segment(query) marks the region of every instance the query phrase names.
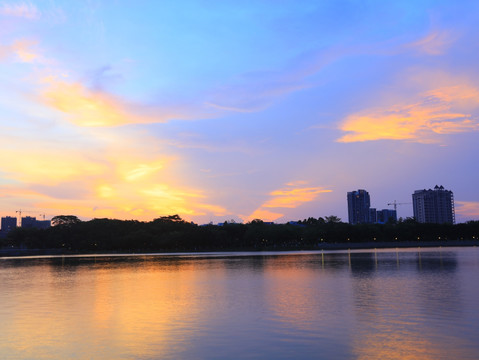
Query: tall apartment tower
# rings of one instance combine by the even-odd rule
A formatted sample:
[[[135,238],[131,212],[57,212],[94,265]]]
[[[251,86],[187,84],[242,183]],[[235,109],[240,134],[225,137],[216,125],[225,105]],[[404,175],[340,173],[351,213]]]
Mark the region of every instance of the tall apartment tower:
[[[370,198],[369,194],[366,190],[360,189],[359,190],[350,192],[347,193],[349,223],[352,224],[367,223],[371,223],[370,216]]]
[[[455,223],[455,216],[453,192],[449,190],[445,190],[443,186],[439,186],[435,185],[434,189],[425,190],[416,190],[412,195],[414,216],[416,220],[421,223]]]

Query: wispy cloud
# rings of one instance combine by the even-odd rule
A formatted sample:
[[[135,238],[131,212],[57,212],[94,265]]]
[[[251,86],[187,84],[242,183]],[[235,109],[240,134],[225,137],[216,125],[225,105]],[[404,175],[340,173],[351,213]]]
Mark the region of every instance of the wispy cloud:
[[[284,188],[273,191],[269,194],[269,199],[265,202],[250,215],[245,218],[251,220],[256,218],[269,221],[273,221],[283,216],[284,214],[278,212],[274,212],[269,209],[297,208],[303,204],[314,200],[322,193],[327,193],[333,191],[320,187],[305,187],[306,182],[302,181],[288,183]]]
[[[210,101],[205,102],[205,105],[216,109],[234,112],[255,112],[260,111],[271,105],[277,98],[290,93],[310,87],[310,85],[302,82],[302,79],[281,79],[279,74],[270,73],[272,74],[251,74],[245,77],[236,83],[230,83],[221,88],[213,97]]]
[[[138,164],[138,166],[128,171],[125,175],[125,180],[129,181],[133,181],[152,174],[162,169],[164,165],[161,161],[156,163],[148,164],[141,163],[143,164]]]
[[[22,38],[16,40],[9,44],[0,45],[0,60],[8,59],[14,62],[25,63],[36,63],[40,62],[45,63],[47,62],[35,48],[38,42],[32,39]]]
[[[339,142],[354,142],[386,139],[395,140],[406,140],[418,142],[432,142],[437,141],[437,134],[449,134],[479,130],[479,121],[477,116],[469,110],[479,108],[479,92],[477,88],[469,85],[462,84],[437,88],[420,94],[416,102],[412,103],[400,103],[387,108],[377,108],[369,109],[350,115],[341,123],[339,128],[347,134],[338,139]]]
[[[344,49],[336,47],[330,47],[311,52],[307,52],[295,58],[283,68],[276,71],[253,71],[241,74],[227,81],[209,95],[209,99],[205,103],[205,105],[217,109],[234,112],[255,112],[263,110],[273,104],[277,99],[294,92],[309,88],[313,85],[307,81],[309,77],[319,72],[328,65],[340,58],[350,53],[351,49],[347,51]]]
[[[411,43],[405,45],[405,48],[411,48],[416,50],[421,53],[429,55],[441,55],[445,53],[453,42],[454,42],[455,38],[454,34],[451,31],[444,29],[440,30],[436,30],[432,31],[424,37],[418,40]]]
[[[32,49],[38,42],[31,40],[23,39],[15,41],[11,48],[21,61],[25,63],[31,63],[35,61],[35,60],[39,58],[38,54]]]
[[[17,17],[28,19],[37,19],[41,17],[41,13],[37,7],[33,4],[29,2],[19,2],[17,3],[3,3],[0,7],[0,15],[8,16]]]

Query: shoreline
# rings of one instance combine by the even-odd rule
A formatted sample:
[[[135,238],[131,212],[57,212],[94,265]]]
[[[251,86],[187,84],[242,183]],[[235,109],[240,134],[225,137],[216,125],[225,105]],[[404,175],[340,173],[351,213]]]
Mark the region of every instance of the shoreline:
[[[281,248],[267,247],[259,249],[244,248],[240,249],[212,249],[190,250],[162,251],[143,251],[139,249],[132,251],[114,251],[116,250],[91,252],[89,251],[65,251],[65,249],[24,249],[14,248],[0,249],[0,259],[4,258],[19,257],[54,256],[73,256],[77,255],[81,256],[98,255],[125,255],[172,254],[210,253],[239,252],[251,252],[255,253],[266,252],[278,252],[278,253],[291,251],[354,250],[408,248],[459,247],[474,247],[479,246],[479,240],[452,240],[447,241],[418,241],[384,242],[367,242],[345,243],[325,243],[314,247],[296,248]]]

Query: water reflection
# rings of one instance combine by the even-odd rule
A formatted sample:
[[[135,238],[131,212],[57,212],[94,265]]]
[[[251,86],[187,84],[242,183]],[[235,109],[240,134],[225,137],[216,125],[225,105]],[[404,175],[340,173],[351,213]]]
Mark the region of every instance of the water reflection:
[[[445,253],[439,252],[425,253],[421,252],[398,252],[383,254],[371,254],[358,256],[357,261],[352,261],[353,288],[355,303],[355,313],[358,323],[354,332],[357,336],[353,340],[355,357],[363,359],[377,358],[388,359],[408,358],[412,359],[447,358],[444,354],[452,354],[461,358],[473,358],[475,353],[468,353],[463,347],[451,350],[447,344],[451,341],[451,334],[444,330],[444,324],[440,322],[445,319],[450,322],[456,323],[462,307],[459,283],[456,273],[457,267],[456,253],[450,252]]]
[[[113,256],[0,260],[0,303],[1,359],[52,358],[143,359],[162,358],[196,358],[211,359],[234,358],[322,358],[447,359],[453,357],[464,359],[478,358],[479,314],[475,273],[479,270],[477,249],[401,250],[346,251],[299,253],[271,253],[195,254],[121,257]]]

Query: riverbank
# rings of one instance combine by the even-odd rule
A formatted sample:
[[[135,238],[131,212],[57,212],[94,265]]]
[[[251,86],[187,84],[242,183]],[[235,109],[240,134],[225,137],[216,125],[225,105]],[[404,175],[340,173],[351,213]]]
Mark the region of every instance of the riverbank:
[[[479,246],[479,240],[456,240],[452,241],[412,241],[390,242],[374,242],[330,243],[322,243],[315,247],[293,248],[288,248],[266,247],[259,249],[246,248],[224,249],[206,249],[181,251],[177,250],[173,251],[144,251],[137,249],[128,252],[122,251],[70,251],[66,249],[36,249],[14,248],[6,248],[0,249],[0,258],[38,256],[78,255],[110,254],[127,255],[131,254],[178,253],[227,252],[249,252],[276,251],[278,252],[293,251],[347,250],[372,249],[417,248],[446,247],[472,247]]]

